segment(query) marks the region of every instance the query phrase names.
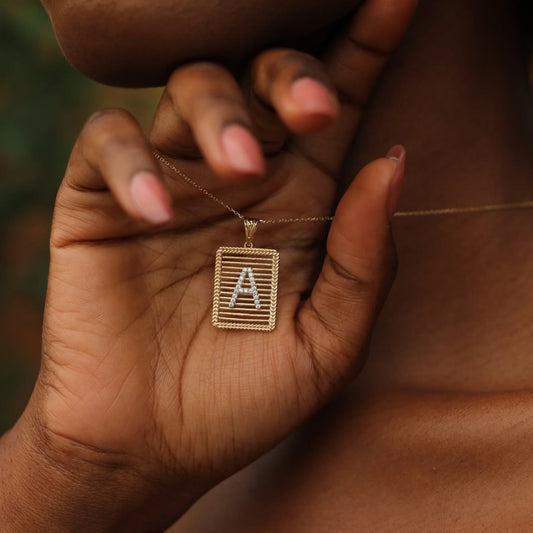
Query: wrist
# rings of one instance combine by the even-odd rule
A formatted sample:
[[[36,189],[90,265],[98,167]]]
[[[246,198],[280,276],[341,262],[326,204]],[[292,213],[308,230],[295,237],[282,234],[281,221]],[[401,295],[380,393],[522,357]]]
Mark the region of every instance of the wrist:
[[[49,433],[43,425],[27,410],[12,430],[0,438],[0,470],[2,477],[0,488],[0,522],[5,531],[11,533],[41,531],[83,532],[118,531],[144,531],[163,530],[179,518],[206,489],[171,485],[163,486],[159,480],[152,480],[122,458]]]

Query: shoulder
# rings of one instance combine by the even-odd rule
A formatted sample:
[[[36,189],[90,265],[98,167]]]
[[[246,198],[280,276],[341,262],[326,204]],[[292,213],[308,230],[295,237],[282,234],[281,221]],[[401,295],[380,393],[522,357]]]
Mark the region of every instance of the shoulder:
[[[400,392],[372,398],[356,395],[325,410],[276,449],[208,494],[170,532],[252,532],[309,533],[365,531],[438,531],[460,529],[465,531],[520,530],[530,523],[531,475],[533,471],[531,444],[533,437],[533,392],[466,394],[417,392]]]

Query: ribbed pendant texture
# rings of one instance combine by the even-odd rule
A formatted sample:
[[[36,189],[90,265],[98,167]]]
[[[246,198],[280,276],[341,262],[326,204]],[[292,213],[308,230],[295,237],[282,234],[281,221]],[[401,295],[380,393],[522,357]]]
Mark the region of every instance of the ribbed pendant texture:
[[[272,331],[276,324],[276,315],[279,263],[279,254],[277,250],[248,247],[222,247],[217,250],[215,269],[214,294],[212,322],[214,326],[226,329],[266,331]]]

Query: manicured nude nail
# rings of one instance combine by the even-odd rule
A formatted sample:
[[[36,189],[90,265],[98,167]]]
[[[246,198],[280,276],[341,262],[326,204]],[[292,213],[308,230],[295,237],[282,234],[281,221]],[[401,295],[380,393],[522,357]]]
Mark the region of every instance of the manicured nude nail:
[[[168,195],[160,182],[154,174],[146,171],[142,171],[135,174],[131,180],[130,185],[130,194],[134,204],[142,218],[151,223],[156,224],[161,224],[170,221],[173,216],[172,209]]]
[[[293,83],[290,89],[290,94],[292,99],[297,105],[299,110],[310,114],[323,115],[330,117],[336,116],[338,106],[336,101],[325,87],[317,81],[311,78],[300,78]]]
[[[229,163],[232,169],[241,174],[260,175],[265,173],[263,157],[258,143],[251,133],[245,127],[235,124],[226,127],[223,131],[221,137],[221,148]]]
[[[386,158],[390,159],[394,161],[399,161],[401,157],[405,155],[405,149],[403,146],[399,145],[394,145],[388,152],[386,156]]]
[[[389,186],[389,191],[387,203],[387,213],[390,221],[393,218],[398,206],[401,194],[405,167],[406,151],[404,147],[400,145],[396,145],[390,149],[386,156],[386,158],[391,160],[396,164],[393,175],[391,178]]]

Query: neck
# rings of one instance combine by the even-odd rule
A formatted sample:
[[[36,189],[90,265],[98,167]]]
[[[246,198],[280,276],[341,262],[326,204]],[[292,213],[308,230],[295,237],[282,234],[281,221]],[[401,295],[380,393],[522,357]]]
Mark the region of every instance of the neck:
[[[533,162],[532,154],[533,126],[527,64],[513,10],[507,0],[452,0],[445,2],[422,0],[417,18],[408,38],[389,68],[373,103],[371,118],[364,124],[356,150],[356,164],[384,152],[389,144],[402,141],[408,150],[410,164],[400,209],[412,209],[477,205],[533,199],[533,185],[529,177]]]
[[[483,205],[533,199],[531,106],[526,64],[508,0],[449,0],[445,2],[422,0],[418,17],[405,45],[391,64],[372,105],[355,150],[355,165],[377,156],[397,141],[405,143],[408,150],[408,169],[400,210]],[[381,391],[386,383],[440,388],[507,389],[521,386],[533,377],[527,358],[532,339],[533,283],[530,279],[533,252],[528,245],[533,211],[510,211],[499,213],[460,215],[395,220],[394,229],[400,264],[398,276],[374,336],[371,358],[362,382]]]

